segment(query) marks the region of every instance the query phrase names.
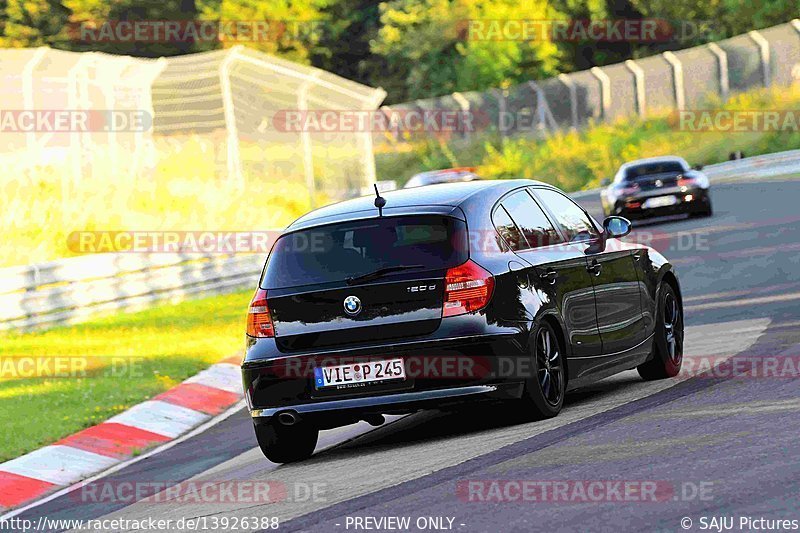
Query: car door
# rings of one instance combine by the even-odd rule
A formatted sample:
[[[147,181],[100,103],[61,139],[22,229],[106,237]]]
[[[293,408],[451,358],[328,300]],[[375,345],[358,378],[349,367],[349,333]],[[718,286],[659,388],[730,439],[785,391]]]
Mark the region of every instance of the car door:
[[[548,304],[561,317],[572,355],[576,357],[598,354],[603,349],[598,329],[593,287],[591,277],[587,271],[583,247],[567,243],[526,189],[520,189],[503,198],[495,208],[492,217],[496,228],[518,257],[522,258],[528,264],[527,273],[529,281],[527,289],[532,295]],[[568,358],[569,372],[579,373],[581,369],[573,368],[574,359]]]
[[[635,360],[639,352],[630,352],[646,340],[646,330],[641,304],[639,281],[633,256],[632,250],[616,241],[610,241],[603,247],[598,227],[588,214],[567,196],[553,189],[537,188],[534,193],[550,212],[567,240],[581,247],[594,289],[598,328],[602,342],[602,354],[607,355],[620,355],[616,361],[599,361],[598,366],[612,365],[628,359]]]

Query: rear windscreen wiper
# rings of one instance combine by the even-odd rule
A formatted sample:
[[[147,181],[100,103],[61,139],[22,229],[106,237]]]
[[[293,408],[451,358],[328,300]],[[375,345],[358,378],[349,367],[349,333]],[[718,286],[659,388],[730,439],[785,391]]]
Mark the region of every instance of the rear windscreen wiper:
[[[394,272],[415,269],[424,268],[424,265],[396,265],[398,266],[385,267],[366,274],[354,277],[349,277],[346,281],[348,285],[354,285],[368,282]]]

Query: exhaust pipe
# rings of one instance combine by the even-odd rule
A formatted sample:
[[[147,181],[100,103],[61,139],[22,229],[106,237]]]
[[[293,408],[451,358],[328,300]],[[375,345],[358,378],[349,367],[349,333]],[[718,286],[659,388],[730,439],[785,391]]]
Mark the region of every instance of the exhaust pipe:
[[[280,424],[286,426],[292,426],[296,424],[299,420],[299,416],[295,413],[290,411],[285,411],[277,414],[277,419]]]
[[[382,425],[386,421],[383,415],[377,414],[379,415],[368,415],[364,416],[363,420],[375,427]]]

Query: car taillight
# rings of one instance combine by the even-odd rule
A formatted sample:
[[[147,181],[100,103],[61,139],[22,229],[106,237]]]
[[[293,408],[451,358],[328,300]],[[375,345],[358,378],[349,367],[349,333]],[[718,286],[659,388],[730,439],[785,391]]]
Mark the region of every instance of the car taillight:
[[[680,187],[686,187],[693,186],[698,182],[693,178],[688,178],[683,176],[679,176],[677,181],[677,185]]]
[[[252,299],[248,310],[247,321],[247,335],[254,337],[274,337],[274,330],[267,303],[267,291],[263,289],[259,288],[255,293]]]
[[[635,186],[626,186],[622,188],[621,187],[620,193],[623,195],[630,195],[635,194],[639,192],[639,187],[634,185]]]
[[[445,291],[443,311],[443,317],[459,315],[479,310],[486,306],[491,298],[494,286],[494,278],[490,273],[469,259],[468,261],[456,267],[448,269],[445,280]]]

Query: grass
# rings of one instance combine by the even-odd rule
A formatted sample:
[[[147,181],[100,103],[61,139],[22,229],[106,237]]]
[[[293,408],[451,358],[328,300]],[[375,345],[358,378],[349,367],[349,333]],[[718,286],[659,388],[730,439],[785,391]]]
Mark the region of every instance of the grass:
[[[0,461],[8,460],[105,420],[168,389],[223,358],[234,355],[244,347],[244,320],[246,307],[252,294],[248,291],[161,306],[146,311],[98,318],[82,324],[29,333],[0,333],[0,362],[14,356],[84,356],[92,358],[86,376],[76,378],[44,377],[17,379],[0,378],[0,426],[4,435],[0,442]]]
[[[628,118],[609,124],[595,124],[577,132],[562,132],[542,140],[522,136],[504,138],[489,133],[470,140],[431,140],[390,147],[382,146],[376,154],[376,165],[381,179],[396,179],[401,186],[415,172],[452,166],[477,166],[479,174],[489,179],[520,178],[538,179],[570,191],[598,186],[602,178],[611,178],[622,163],[637,158],[673,154],[682,156],[692,164],[710,164],[727,160],[729,153],[737,149],[749,156],[800,148],[800,133],[791,131],[734,133],[722,132],[695,132],[677,131],[669,112],[654,112],[649,119]],[[724,103],[711,96],[701,108],[706,109],[755,110],[796,110],[800,104],[800,86],[783,87],[740,94]]]

